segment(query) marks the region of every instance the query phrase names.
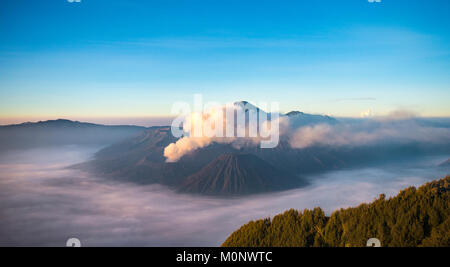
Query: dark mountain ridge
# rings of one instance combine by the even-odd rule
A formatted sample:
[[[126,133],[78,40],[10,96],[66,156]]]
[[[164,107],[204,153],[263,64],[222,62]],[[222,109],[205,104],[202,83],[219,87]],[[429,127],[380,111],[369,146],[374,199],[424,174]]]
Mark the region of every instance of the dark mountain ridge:
[[[62,119],[57,120],[41,121],[35,123],[29,122],[20,124],[0,126],[0,150],[17,149],[23,149],[37,147],[69,145],[108,145],[119,141],[134,135],[146,129],[145,127],[124,125],[112,126],[81,122]]]

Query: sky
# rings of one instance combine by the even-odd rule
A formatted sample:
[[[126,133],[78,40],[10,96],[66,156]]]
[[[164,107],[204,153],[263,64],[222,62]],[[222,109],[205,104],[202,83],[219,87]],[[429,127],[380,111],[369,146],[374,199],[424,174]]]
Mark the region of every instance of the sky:
[[[250,0],[204,1],[82,0],[78,3],[65,0],[3,0],[0,7],[0,124],[59,118],[66,118],[108,123],[141,122],[149,118],[170,117],[173,103],[177,101],[193,102],[194,94],[201,93],[205,101],[224,103],[245,100],[253,103],[278,101],[282,112],[300,110],[304,112],[342,117],[358,117],[362,114],[383,115],[396,110],[407,110],[422,116],[437,117],[450,117],[450,2],[446,0],[382,0],[379,4],[362,0],[280,1]]]

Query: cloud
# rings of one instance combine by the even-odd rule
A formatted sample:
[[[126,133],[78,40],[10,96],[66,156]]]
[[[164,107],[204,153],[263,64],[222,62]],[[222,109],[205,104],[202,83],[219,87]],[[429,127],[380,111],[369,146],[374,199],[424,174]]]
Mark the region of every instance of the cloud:
[[[430,144],[450,144],[450,128],[442,127],[436,127],[432,125],[425,125],[418,123],[417,119],[411,118],[411,113],[401,112],[396,112],[389,116],[363,120],[357,120],[351,123],[347,122],[342,122],[334,125],[322,124],[302,127],[294,131],[290,139],[290,143],[293,148],[304,148],[317,145],[322,146],[353,146],[372,145],[380,142],[387,143],[397,143],[401,144],[405,143],[418,142]]]
[[[175,193],[165,187],[157,185],[146,186],[99,179],[86,173],[62,168],[65,166],[88,159],[95,150],[87,150],[76,147],[51,149],[39,149],[7,154],[0,157],[0,241],[0,246],[64,246],[69,237],[78,237],[84,246],[218,246],[234,231],[247,221],[273,216],[290,208],[303,209],[321,206],[328,215],[334,210],[356,205],[373,200],[381,193],[385,193],[389,196],[410,185],[418,185],[444,175],[438,170],[430,167],[444,160],[444,158],[423,160],[412,162],[406,166],[400,166],[338,171],[307,177],[312,183],[308,187],[276,193],[239,198],[216,198],[193,196]]]
[[[164,155],[167,159],[167,162],[174,162],[178,161],[181,157],[190,152],[198,149],[207,146],[213,142],[213,138],[189,137],[183,137],[176,142],[168,145],[164,150]]]

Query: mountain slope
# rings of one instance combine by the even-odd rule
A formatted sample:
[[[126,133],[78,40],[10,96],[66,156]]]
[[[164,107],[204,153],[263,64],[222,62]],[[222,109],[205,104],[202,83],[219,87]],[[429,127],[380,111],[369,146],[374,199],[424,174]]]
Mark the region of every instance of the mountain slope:
[[[223,195],[236,194],[234,195],[266,192],[288,188],[293,185],[297,179],[284,172],[277,169],[263,160],[251,154],[223,154],[200,170],[200,171],[187,177],[185,182],[179,189],[179,191],[193,193]]]
[[[428,183],[418,188],[411,187],[404,190],[394,197],[386,200],[384,195],[370,204],[362,204],[358,207],[338,210],[332,213],[330,217],[325,216],[324,212],[319,207],[312,210],[297,211],[292,209],[271,219],[252,221],[230,235],[222,246],[229,247],[266,247],[279,246],[283,247],[326,246],[338,247],[347,246],[365,246],[369,238],[378,238],[383,246],[409,247],[418,246],[450,246],[450,175],[445,178]]]
[[[75,168],[87,170],[113,179],[117,179],[147,184],[152,183],[171,184],[167,181],[172,179],[164,179],[164,174],[166,167],[165,158],[163,152],[164,148],[169,144],[176,141],[178,138],[173,137],[170,131],[170,127],[166,126],[164,127],[151,127],[141,132],[135,136],[109,146],[96,153],[94,160],[72,166]]]

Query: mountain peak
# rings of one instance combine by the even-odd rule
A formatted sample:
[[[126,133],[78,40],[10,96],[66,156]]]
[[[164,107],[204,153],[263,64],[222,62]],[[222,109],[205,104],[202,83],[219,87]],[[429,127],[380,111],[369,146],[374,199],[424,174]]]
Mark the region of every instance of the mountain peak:
[[[249,110],[254,111],[258,113],[260,113],[260,112],[264,114],[266,113],[265,111],[254,105],[247,101],[237,101],[239,102],[234,102],[234,105],[243,109],[244,109],[245,112],[248,112]]]
[[[58,118],[60,119],[52,120],[40,121],[37,123],[44,124],[74,124],[81,123],[78,121],[74,121],[66,119]]]
[[[294,116],[302,114],[305,114],[303,112],[297,111],[291,111],[287,113],[284,115],[289,116]]]
[[[233,103],[236,105],[246,105],[250,102],[246,101],[237,101]]]
[[[247,109],[252,109],[259,110],[259,108],[247,101],[238,101],[233,103],[235,104],[233,105],[237,106]]]

